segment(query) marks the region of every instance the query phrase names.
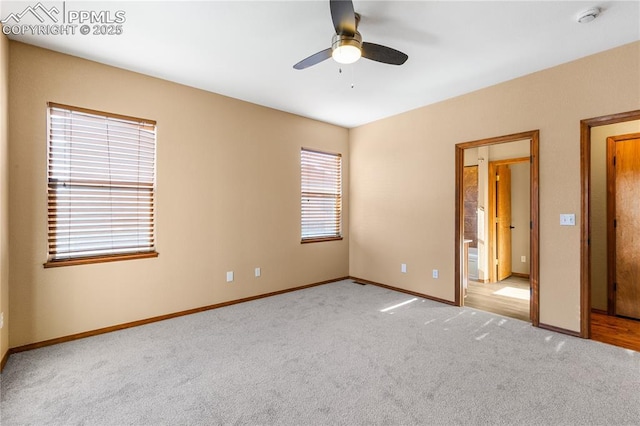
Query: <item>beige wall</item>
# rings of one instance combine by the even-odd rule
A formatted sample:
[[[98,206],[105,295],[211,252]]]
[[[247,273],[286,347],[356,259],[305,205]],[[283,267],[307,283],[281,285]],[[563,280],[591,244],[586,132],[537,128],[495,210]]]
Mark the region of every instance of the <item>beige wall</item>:
[[[11,317],[10,343],[12,347],[160,315],[342,277],[348,275],[349,215],[349,166],[348,133],[346,129],[134,73],[15,42],[10,42],[9,78],[11,91],[9,120],[11,179],[10,207]],[[157,163],[157,258],[141,260],[44,269],[46,258],[46,105],[49,101],[156,120],[158,124]],[[300,245],[299,151],[302,146],[344,154],[344,241]],[[235,271],[235,282],[225,282],[226,271]],[[254,267],[262,267],[262,277],[254,278]]]
[[[540,323],[575,331],[580,331],[580,119],[640,109],[640,41],[608,51],[436,104],[428,106],[351,130],[351,218],[350,271],[351,275],[395,286],[452,301],[454,297],[454,147],[457,143],[540,129]],[[559,213],[576,213],[576,227],[559,227]],[[400,263],[408,263],[408,273],[400,274]],[[431,269],[440,269],[439,279],[432,278]]]
[[[4,313],[4,325],[0,332],[0,360],[4,357],[9,348],[9,244],[9,198],[8,193],[9,187],[8,182],[9,178],[8,157],[8,103],[9,81],[9,40],[0,32],[0,313]]]
[[[579,162],[579,119],[640,109],[640,43],[635,43],[430,106],[356,128],[351,131],[187,87],[14,42],[9,43],[9,155],[11,190],[9,195],[11,287],[9,307],[11,314],[10,347],[329,279],[349,274],[452,301],[454,294],[454,144],[540,128],[541,323],[579,331],[579,225],[580,189]],[[57,102],[158,120],[158,180],[157,259],[46,269],[41,266],[46,259],[46,101]],[[345,240],[338,242],[301,245],[299,241],[299,150],[302,145],[344,154]],[[574,212],[578,220],[577,227],[559,227],[558,214]],[[2,264],[2,307],[6,307],[6,268]],[[0,61],[6,67],[7,41],[0,39]],[[225,283],[225,271],[235,270],[235,283]],[[262,278],[253,278],[253,267],[262,267]],[[408,263],[408,273],[400,274],[400,263]],[[439,279],[431,278],[431,269],[440,269]],[[6,166],[0,164],[0,173],[7,175]],[[2,245],[2,256],[7,256],[7,245]],[[0,223],[6,231],[6,214]],[[0,90],[7,90],[0,77]]]
[[[601,310],[607,310],[607,236],[606,221],[607,199],[606,153],[607,137],[640,132],[640,120],[609,125],[593,127],[591,131],[591,252],[591,293],[592,307]]]

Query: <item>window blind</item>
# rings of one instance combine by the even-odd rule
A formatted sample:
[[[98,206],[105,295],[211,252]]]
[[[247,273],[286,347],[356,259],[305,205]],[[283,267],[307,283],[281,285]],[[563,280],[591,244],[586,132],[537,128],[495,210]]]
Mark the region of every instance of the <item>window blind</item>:
[[[155,252],[154,221],[155,165],[156,128],[154,122],[49,103],[48,114],[48,233],[49,262],[86,258]]]
[[[310,241],[341,238],[342,186],[342,178],[341,155],[308,150],[303,148],[301,152],[301,233],[303,242]]]

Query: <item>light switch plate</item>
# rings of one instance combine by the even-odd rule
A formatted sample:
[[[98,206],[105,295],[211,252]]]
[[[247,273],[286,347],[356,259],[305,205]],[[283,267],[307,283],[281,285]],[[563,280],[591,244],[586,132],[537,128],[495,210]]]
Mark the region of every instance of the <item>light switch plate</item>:
[[[575,214],[560,214],[560,225],[563,226],[575,226]]]
[[[232,271],[228,271],[226,274],[226,281],[229,282],[233,282],[234,278],[234,272]]]
[[[403,273],[407,273],[407,265],[403,263],[402,265],[401,263],[401,272]]]

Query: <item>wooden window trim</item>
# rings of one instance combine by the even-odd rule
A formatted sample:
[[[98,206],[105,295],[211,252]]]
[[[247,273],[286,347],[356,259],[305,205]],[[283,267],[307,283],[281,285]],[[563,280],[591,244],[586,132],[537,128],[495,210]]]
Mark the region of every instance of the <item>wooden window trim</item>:
[[[63,104],[56,103],[52,102],[47,103],[48,108],[54,108],[67,109],[83,113],[102,116],[117,119],[129,121],[133,121],[147,124],[152,126],[156,126],[157,122],[153,120],[130,116],[95,110],[74,106]]]
[[[301,152],[304,152],[336,157],[340,163],[340,168],[339,166],[340,174],[339,178],[340,186],[340,193],[335,196],[340,206],[338,210],[339,219],[339,223],[338,227],[339,233],[336,235],[321,236],[301,237],[301,244],[315,243],[322,242],[343,240],[342,230],[343,222],[343,175],[342,160],[343,158],[341,153],[331,152],[311,148],[301,147]],[[302,196],[306,192],[301,192]],[[320,193],[315,195],[321,195]]]
[[[150,191],[152,200],[149,205],[152,224],[152,231],[151,246],[149,251],[142,250],[129,253],[119,253],[54,259],[50,257],[43,265],[46,268],[92,264],[128,260],[145,259],[158,257],[159,253],[155,249],[155,196],[156,188],[155,183],[147,184],[140,182],[119,182],[115,185],[110,182],[78,180],[74,182],[73,187],[93,187],[100,188],[107,184],[111,187],[120,189],[137,188]],[[156,131],[157,122],[153,120],[112,113],[74,106],[52,102],[47,102],[47,110],[60,109],[87,114],[100,117],[137,123],[140,128]],[[48,201],[48,217],[57,210],[57,202]],[[49,148],[50,129],[47,128],[47,144],[48,156],[50,155]],[[47,187],[48,197],[51,197],[52,184],[48,180]],[[47,240],[49,246],[51,228],[49,224]],[[156,154],[157,141],[154,141],[154,157]],[[153,168],[157,167],[155,158]],[[50,119],[48,115],[48,126]],[[48,171],[49,175],[49,165],[47,165]]]

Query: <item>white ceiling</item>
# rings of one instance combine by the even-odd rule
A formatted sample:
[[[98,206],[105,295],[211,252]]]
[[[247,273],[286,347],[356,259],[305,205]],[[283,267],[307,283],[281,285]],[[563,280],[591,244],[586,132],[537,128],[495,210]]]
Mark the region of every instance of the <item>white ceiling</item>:
[[[61,35],[53,36],[11,35],[12,39],[104,63],[349,128],[479,89],[640,39],[640,1],[499,1],[354,1],[355,10],[362,15],[359,29],[365,41],[386,45],[405,52],[410,57],[403,66],[386,65],[363,59],[352,65],[340,66],[331,59],[305,70],[294,70],[292,66],[300,60],[330,46],[333,30],[328,1],[235,1],[186,2],[151,1],[135,2],[119,1],[83,2],[41,1],[45,7],[74,10],[125,12],[122,35]],[[38,4],[34,1],[1,1],[0,18],[21,12],[28,6]],[[577,24],[578,13],[598,5],[603,11],[599,18],[589,24]],[[20,23],[36,23],[26,15]]]

